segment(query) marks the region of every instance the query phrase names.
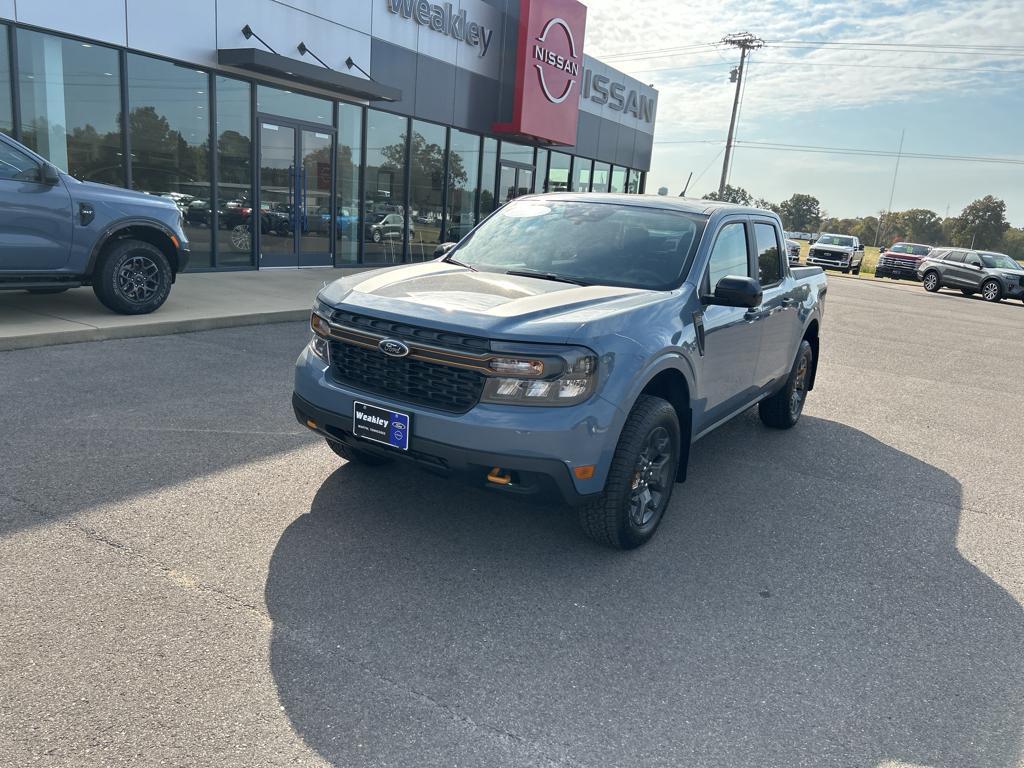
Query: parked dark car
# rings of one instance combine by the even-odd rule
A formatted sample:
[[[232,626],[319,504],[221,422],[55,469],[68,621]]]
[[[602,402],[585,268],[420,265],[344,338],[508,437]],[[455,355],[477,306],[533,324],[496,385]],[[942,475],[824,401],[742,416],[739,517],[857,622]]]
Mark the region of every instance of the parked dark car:
[[[364,235],[366,239],[378,243],[383,240],[394,239],[401,239],[404,219],[400,213],[387,213],[368,217],[364,229]],[[408,228],[410,239],[414,233],[414,227],[410,221]]]
[[[986,301],[997,302],[1004,298],[1018,298],[1024,300],[1024,267],[1006,254],[957,248],[933,249],[931,254],[923,260],[918,269],[925,290],[935,292],[942,288],[957,288],[966,296],[980,294]]]
[[[209,226],[211,219],[211,210],[209,201],[201,200],[192,200],[184,210],[184,218],[186,223],[193,226]]]
[[[187,267],[190,246],[182,227],[184,215],[173,200],[111,186],[77,180],[22,145],[0,134],[0,290],[20,289],[39,294],[60,293],[72,287],[91,285],[100,303],[121,314],[142,314],[154,311],[165,302],[178,273]]]
[[[785,244],[787,255],[787,260],[792,267],[800,264],[800,251],[801,247],[799,243],[794,240],[786,238]]]
[[[893,279],[919,280],[918,269],[922,261],[932,250],[931,246],[916,243],[898,242],[889,247],[882,250],[875,268],[875,277],[887,277]]]

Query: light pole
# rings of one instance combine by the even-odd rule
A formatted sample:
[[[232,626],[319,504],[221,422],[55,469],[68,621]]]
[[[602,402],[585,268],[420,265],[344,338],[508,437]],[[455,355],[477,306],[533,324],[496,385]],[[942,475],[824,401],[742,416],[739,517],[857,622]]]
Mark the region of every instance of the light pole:
[[[720,41],[724,44],[740,48],[741,54],[739,66],[731,72],[731,80],[733,75],[736,87],[725,151],[719,189],[719,196],[724,195],[730,164],[742,85],[745,72],[745,65],[748,51],[763,47],[764,41],[748,32],[744,32],[726,36]]]

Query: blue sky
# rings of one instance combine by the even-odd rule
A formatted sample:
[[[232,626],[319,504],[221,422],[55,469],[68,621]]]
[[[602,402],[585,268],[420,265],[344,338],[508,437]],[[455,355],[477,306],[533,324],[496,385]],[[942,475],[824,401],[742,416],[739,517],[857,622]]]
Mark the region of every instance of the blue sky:
[[[904,152],[1024,159],[1024,14],[1019,3],[992,0],[921,2],[854,3],[823,1],[699,3],[688,0],[630,0],[628,24],[620,0],[588,0],[587,52],[660,89],[654,157],[647,190],[665,186],[678,195],[690,171],[695,175],[688,194],[699,196],[717,188],[733,93],[728,74],[739,58],[736,50],[706,47],[655,56],[644,52],[711,42],[735,31],[751,31],[770,43],[751,56],[738,131],[740,141],[895,151],[905,128]],[[876,213],[888,205],[896,158],[746,149],[740,144],[735,153],[730,182],[775,202],[799,191],[816,195],[830,215],[855,216]],[[990,193],[1006,200],[1010,223],[1024,227],[1024,165],[902,158],[892,208],[922,207],[955,215],[972,200]],[[887,43],[901,49],[839,50],[821,46],[798,48],[771,43],[800,40]],[[967,52],[949,46],[1020,46]],[[913,46],[942,48],[942,52],[915,52]]]

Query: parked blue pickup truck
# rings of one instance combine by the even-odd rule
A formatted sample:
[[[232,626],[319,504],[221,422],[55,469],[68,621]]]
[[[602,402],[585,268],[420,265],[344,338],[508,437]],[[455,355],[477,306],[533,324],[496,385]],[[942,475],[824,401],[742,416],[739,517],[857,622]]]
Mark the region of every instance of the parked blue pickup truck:
[[[666,511],[675,483],[684,480],[692,442],[756,403],[764,423],[780,429],[795,426],[815,379],[826,282],[822,269],[789,267],[780,219],[772,212],[722,203],[624,195],[564,193],[521,197],[498,210],[437,260],[348,276],[327,286],[318,295],[311,318],[312,340],[297,359],[293,405],[298,421],[319,433],[341,458],[375,465],[397,458],[507,494],[555,493],[577,508],[587,535],[611,547],[632,548],[650,539]]]
[[[124,314],[142,314],[154,311],[165,302],[177,274],[188,264],[189,244],[182,227],[182,213],[172,200],[106,185],[80,181],[64,173],[26,147],[0,134],[0,290],[26,290],[32,293],[59,293],[76,286],[91,285],[98,299],[111,310]]]

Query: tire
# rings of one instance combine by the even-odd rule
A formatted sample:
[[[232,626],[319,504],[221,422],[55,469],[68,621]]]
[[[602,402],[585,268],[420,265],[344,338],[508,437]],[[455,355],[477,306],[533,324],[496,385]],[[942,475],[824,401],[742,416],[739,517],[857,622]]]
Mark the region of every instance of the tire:
[[[605,546],[624,550],[639,547],[651,539],[662,519],[669,503],[676,479],[681,453],[681,431],[677,415],[672,405],[660,398],[642,394],[629,414],[616,448],[604,491],[594,499],[581,506],[578,511],[581,527],[588,537]]]
[[[963,289],[960,289],[962,294],[967,297],[971,297],[975,295],[976,295],[976,291],[969,289],[961,288]]]
[[[171,288],[172,272],[168,259],[160,249],[147,242],[134,239],[122,239],[110,244],[101,255],[93,276],[93,290],[99,301],[114,312],[130,315],[152,313],[166,301]]]
[[[941,279],[939,273],[935,270],[930,270],[924,274],[922,282],[924,289],[929,292],[937,292],[941,286]]]
[[[859,275],[861,271],[861,268],[862,264],[858,264],[852,271],[854,275]]]
[[[328,447],[341,458],[349,462],[361,464],[367,466],[383,466],[391,463],[393,459],[351,447],[346,444],[341,443],[330,440],[326,440]]]
[[[999,302],[1002,298],[1002,287],[998,280],[990,279],[984,282],[981,287],[981,293],[984,300],[990,302]]]
[[[814,353],[811,344],[805,339],[801,343],[791,372],[784,387],[775,394],[759,403],[759,416],[765,425],[778,429],[789,429],[797,424],[806,400],[806,395],[814,362]]]
[[[35,295],[53,295],[66,292],[70,288],[62,287],[57,287],[55,288],[42,288],[28,289],[28,293]]]
[[[380,230],[373,230],[371,237],[372,241],[379,244],[383,240],[383,236]]]
[[[245,252],[251,251],[252,239],[250,228],[247,224],[239,224],[231,229],[230,236],[230,241],[231,245],[235,250]]]
[[[850,270],[849,268],[842,268],[842,270],[841,270],[843,274],[849,274]]]

